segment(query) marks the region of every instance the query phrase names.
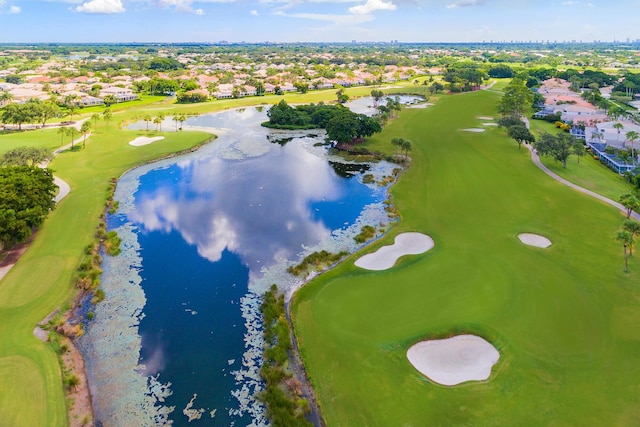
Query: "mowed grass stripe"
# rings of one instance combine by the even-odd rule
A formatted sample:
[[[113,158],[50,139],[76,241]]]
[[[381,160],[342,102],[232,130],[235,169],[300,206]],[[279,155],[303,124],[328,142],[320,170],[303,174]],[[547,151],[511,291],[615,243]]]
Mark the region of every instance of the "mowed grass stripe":
[[[622,249],[612,238],[623,219],[616,210],[551,180],[532,164],[525,149],[520,149],[497,128],[481,133],[465,133],[459,129],[478,126],[477,115],[495,115],[496,93],[483,92],[442,98],[437,105],[425,110],[407,110],[371,143],[372,147],[385,148],[394,135],[413,141],[412,165],[391,192],[403,218],[393,232],[370,249],[391,243],[398,232],[409,230],[422,231],[435,238],[436,247],[425,255],[404,257],[394,269],[383,272],[367,272],[347,263],[313,281],[299,292],[291,308],[301,351],[329,426],[376,425],[621,425],[640,411],[637,389],[640,371],[634,362],[639,346],[638,335],[624,331],[637,328],[639,317],[637,260],[628,276],[623,273]],[[427,382],[405,359],[407,347],[423,338],[463,332],[476,333],[490,340],[502,354],[489,381],[448,388]],[[520,232],[537,232],[553,240],[551,248],[544,250],[525,246],[516,239]]]

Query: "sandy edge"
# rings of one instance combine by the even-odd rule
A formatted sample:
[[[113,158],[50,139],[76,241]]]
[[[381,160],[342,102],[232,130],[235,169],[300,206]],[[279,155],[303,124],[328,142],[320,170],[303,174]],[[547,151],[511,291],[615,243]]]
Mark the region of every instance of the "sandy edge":
[[[473,335],[459,335],[447,339],[422,341],[415,344],[408,349],[406,355],[410,363],[421,373],[431,380],[442,385],[451,386],[470,381],[481,381],[489,378],[493,367],[499,359],[500,354],[492,344],[480,337]]]
[[[543,236],[537,234],[531,233],[523,233],[518,235],[518,238],[523,244],[536,247],[543,248],[548,248],[553,243],[549,239]]]
[[[372,253],[364,255],[355,261],[355,265],[363,269],[375,271],[385,270],[393,267],[399,258],[405,255],[415,255],[425,253],[434,247],[434,240],[429,236],[421,233],[413,232],[399,234],[395,237],[394,244],[381,247],[376,251]]]
[[[136,138],[129,142],[129,145],[136,146],[142,146],[147,145],[160,140],[164,139],[166,137],[162,136],[152,137],[141,136]]]

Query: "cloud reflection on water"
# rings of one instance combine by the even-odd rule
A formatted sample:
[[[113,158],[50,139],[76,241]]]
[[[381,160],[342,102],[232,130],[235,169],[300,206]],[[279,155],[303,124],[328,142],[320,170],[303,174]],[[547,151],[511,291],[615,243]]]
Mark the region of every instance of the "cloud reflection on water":
[[[172,166],[181,177],[177,182],[164,182],[136,194],[136,208],[129,216],[130,220],[140,225],[143,231],[178,231],[188,243],[196,245],[199,254],[213,262],[219,261],[224,249],[238,254],[251,271],[253,278],[264,267],[285,259],[293,259],[302,249],[302,245],[312,245],[330,236],[331,230],[313,216],[310,207],[312,202],[323,200],[336,200],[342,196],[337,177],[326,160],[312,153],[304,147],[310,141],[294,140],[283,147],[274,144],[266,155],[238,161],[225,160],[215,156],[180,163]]]

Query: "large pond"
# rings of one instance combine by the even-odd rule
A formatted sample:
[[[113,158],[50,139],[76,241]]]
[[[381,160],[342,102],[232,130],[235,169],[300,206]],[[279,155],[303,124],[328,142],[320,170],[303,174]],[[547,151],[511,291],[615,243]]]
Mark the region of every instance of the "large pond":
[[[266,112],[256,107],[190,118],[184,123],[185,128],[207,128],[220,137],[194,154],[137,168],[121,178],[116,193],[120,210],[109,218],[109,228],[117,231],[123,241],[121,256],[105,258],[102,284],[107,298],[95,307],[95,317],[79,342],[86,359],[97,418],[103,426],[146,425],[266,425],[264,409],[254,395],[263,388],[259,376],[262,348],[259,308],[260,296],[273,282],[289,293],[302,282],[285,271],[313,251],[325,249],[331,252],[358,249],[353,238],[365,224],[375,225],[381,232],[390,222],[384,210],[386,187],[363,183],[363,174],[372,174],[378,180],[391,174],[394,166],[385,162],[373,164],[349,164],[327,155],[322,131],[299,133],[266,130],[258,124],[266,119]],[[133,129],[146,126],[142,122],[132,125]]]

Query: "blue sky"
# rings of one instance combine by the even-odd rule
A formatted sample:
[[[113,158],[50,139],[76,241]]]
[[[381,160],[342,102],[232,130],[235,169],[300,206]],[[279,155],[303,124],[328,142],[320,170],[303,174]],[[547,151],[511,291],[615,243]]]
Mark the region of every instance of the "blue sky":
[[[216,42],[221,40],[255,42],[269,41],[274,42],[350,41],[453,42],[501,40],[582,40],[586,41],[640,39],[640,0],[607,1],[603,0],[356,0],[13,0],[0,0],[0,42]]]

